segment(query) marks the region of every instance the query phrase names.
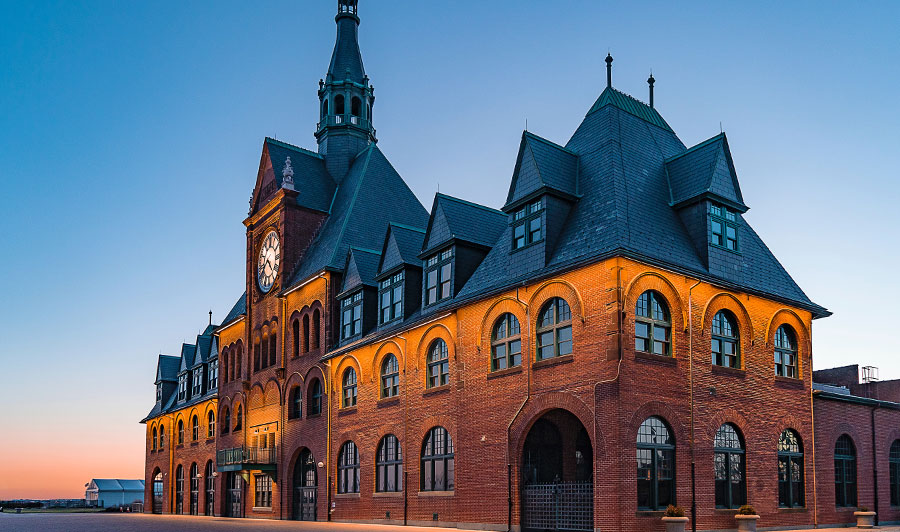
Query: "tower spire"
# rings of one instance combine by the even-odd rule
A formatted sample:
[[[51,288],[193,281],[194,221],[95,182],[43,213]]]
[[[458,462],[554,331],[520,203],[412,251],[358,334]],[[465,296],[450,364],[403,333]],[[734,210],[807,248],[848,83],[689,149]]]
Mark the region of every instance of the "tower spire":
[[[613,58],[609,52],[605,60],[606,64],[607,72],[607,87],[610,88],[612,87],[612,66]]]
[[[374,102],[374,90],[364,69],[358,41],[358,29],[360,22],[358,14],[358,0],[338,0],[338,11],[335,17],[337,28],[335,45],[326,76],[319,82],[320,118],[315,135],[319,145],[319,153],[324,156],[329,172],[336,181],[340,182],[346,173],[352,160],[370,144],[376,142],[375,131],[372,122],[372,109]]]

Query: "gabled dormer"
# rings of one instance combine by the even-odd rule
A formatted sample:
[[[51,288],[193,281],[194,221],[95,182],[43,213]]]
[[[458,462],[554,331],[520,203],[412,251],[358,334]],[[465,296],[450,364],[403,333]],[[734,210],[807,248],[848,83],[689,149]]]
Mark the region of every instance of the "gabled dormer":
[[[517,276],[545,267],[572,206],[580,198],[579,181],[579,159],[575,152],[526,131],[523,133],[507,200],[502,210],[507,214],[510,239],[510,274]]]
[[[426,230],[394,223],[390,223],[385,238],[375,281],[378,285],[378,326],[386,326],[403,321],[418,309],[421,303],[422,264],[417,255],[422,249]]]
[[[180,357],[159,354],[156,373],[156,378],[154,382],[156,386],[156,404],[161,407],[169,399],[176,389],[178,380],[178,374],[180,366]]]
[[[741,215],[749,209],[744,203],[727,139],[723,132],[665,161],[670,193],[670,205],[676,209],[700,256],[711,273],[734,282],[741,282],[743,278],[743,266],[741,233],[749,229],[744,222]]]
[[[424,240],[423,251],[418,255],[422,262],[423,288],[422,295],[423,311],[455,296],[478,266],[506,228],[506,217],[501,211],[439,193],[435,197]]]
[[[210,370],[209,365],[210,356],[213,340],[213,336],[202,334],[197,336],[196,341],[196,352],[193,365],[191,369],[192,380],[191,385],[191,397],[197,397],[207,392],[207,375]]]
[[[184,402],[191,398],[192,384],[192,373],[191,369],[193,366],[196,353],[196,345],[188,344],[182,344],[181,361],[178,376],[178,393],[177,402]]]
[[[339,339],[341,344],[346,344],[360,338],[375,327],[377,315],[376,310],[376,284],[375,279],[381,255],[376,251],[359,248],[351,247],[348,253],[347,260],[340,292],[336,295],[340,312],[340,320]]]

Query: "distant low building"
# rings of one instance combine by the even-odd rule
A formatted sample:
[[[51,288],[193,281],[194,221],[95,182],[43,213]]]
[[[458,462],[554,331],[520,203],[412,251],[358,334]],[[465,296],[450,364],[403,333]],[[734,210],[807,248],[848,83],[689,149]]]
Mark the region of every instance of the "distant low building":
[[[144,495],[144,481],[128,479],[92,479],[87,485],[85,493],[85,500],[88,506],[94,506],[103,508],[123,506],[129,506],[135,502],[143,503]]]

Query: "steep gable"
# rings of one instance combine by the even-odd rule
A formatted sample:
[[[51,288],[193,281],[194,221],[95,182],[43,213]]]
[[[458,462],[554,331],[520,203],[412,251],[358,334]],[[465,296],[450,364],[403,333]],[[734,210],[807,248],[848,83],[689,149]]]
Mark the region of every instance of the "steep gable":
[[[341,292],[345,292],[361,286],[375,286],[375,277],[377,273],[380,254],[375,251],[351,247],[347,259],[347,264],[343,282]]]
[[[180,368],[180,357],[160,354],[158,359],[156,377],[155,383],[159,383],[165,381],[173,382],[177,381],[177,374]]]
[[[432,210],[432,214],[427,227],[423,252],[428,252],[454,239],[478,246],[485,247],[492,247],[507,225],[507,218],[504,212],[481,205],[438,193],[435,197]]]
[[[390,225],[383,244],[380,262],[378,268],[378,274],[389,271],[401,265],[408,265],[421,266],[421,261],[417,258],[422,249],[425,235],[425,230],[392,223]]]
[[[186,371],[190,369],[194,366],[194,362],[196,353],[196,345],[188,344],[182,344],[180,372]]]
[[[526,131],[522,136],[514,172],[507,199],[507,207],[543,189],[559,192],[569,196],[576,196],[578,192],[578,156],[572,151]]]
[[[322,212],[328,212],[333,198],[336,185],[326,168],[324,158],[317,153],[267,137],[264,142],[258,175],[251,202],[251,213],[260,208],[284,185],[286,168],[293,181],[293,190],[297,191],[297,204],[305,208]]]
[[[717,200],[741,212],[748,210],[744,202],[725,134],[722,133],[689,149],[683,153],[668,158],[665,163],[671,196],[670,204],[677,207],[690,201],[705,197]]]

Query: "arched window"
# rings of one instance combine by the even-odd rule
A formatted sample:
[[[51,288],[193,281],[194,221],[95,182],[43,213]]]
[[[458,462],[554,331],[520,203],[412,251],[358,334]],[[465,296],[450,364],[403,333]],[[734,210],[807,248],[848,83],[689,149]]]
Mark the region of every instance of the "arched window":
[[[343,115],[345,113],[344,96],[339,94],[334,97],[335,114],[339,115]]]
[[[153,495],[152,506],[152,512],[155,514],[162,514],[162,505],[164,489],[162,472],[158,470],[153,477],[152,490]]]
[[[215,416],[214,412],[210,411],[208,413],[207,437],[209,440],[215,436]]]
[[[302,415],[302,388],[298,385],[296,385],[291,388],[288,415],[289,419],[299,419]]]
[[[165,429],[163,425],[160,425],[159,430],[159,447],[158,445],[159,450],[162,450],[165,444]]]
[[[536,357],[538,361],[560,356],[572,354],[572,338],[571,311],[567,302],[561,298],[555,297],[544,304],[539,315],[537,329],[537,346]]]
[[[636,351],[666,356],[671,356],[671,320],[669,310],[665,300],[661,294],[653,290],[642,293],[637,301],[635,311],[635,347]]]
[[[835,485],[836,489],[835,494],[836,507],[857,507],[856,465],[856,452],[855,447],[851,439],[848,435],[844,434],[836,442],[834,454]]]
[[[890,489],[890,502],[891,506],[900,506],[900,439],[893,442],[890,448],[889,457]]]
[[[197,441],[199,438],[199,422],[198,418],[195,414],[191,419],[192,429],[192,441]]]
[[[234,374],[236,379],[241,380],[243,375],[242,356],[242,345],[239,345],[237,353],[237,357],[236,361]]]
[[[357,97],[354,96],[351,100],[351,114],[357,117],[361,116],[361,100]]]
[[[343,398],[342,406],[345,408],[356,406],[357,402],[357,376],[355,371],[352,367],[345,370],[342,382]]]
[[[205,472],[205,484],[206,496],[204,512],[205,515],[210,516],[214,515],[215,483],[215,474],[214,476],[215,469],[212,460],[210,460],[206,463]]]
[[[198,515],[199,511],[199,489],[200,477],[197,464],[196,462],[191,465],[190,472],[190,515]]]
[[[320,330],[320,313],[318,308],[313,311],[312,328],[310,338],[310,342],[311,344],[310,349],[316,350],[319,349],[320,344],[319,340]]]
[[[242,429],[242,406],[240,403],[237,408],[235,422],[234,427],[232,431],[236,431]]]
[[[274,366],[277,362],[277,333],[272,333],[269,337],[269,359],[268,366]]]
[[[399,393],[399,366],[397,358],[392,354],[388,354],[383,361],[381,369],[381,398],[396,397]]]
[[[796,336],[792,328],[787,325],[782,325],[777,330],[775,336],[775,350],[774,354],[775,368],[775,375],[780,376],[794,378],[798,378],[799,374],[797,366],[797,347]]]
[[[804,507],[804,466],[802,442],[795,431],[788,429],[783,431],[779,439],[778,450],[779,507]]]
[[[741,368],[740,355],[739,336],[735,318],[729,311],[723,310],[714,315],[712,326],[712,335],[711,339],[712,361],[713,365],[735,368]]]
[[[176,499],[175,512],[177,514],[183,514],[184,482],[184,471],[183,466],[179,464],[176,470],[176,491],[175,495]]]
[[[155,451],[157,447],[157,428],[153,426],[152,433],[151,446],[151,450]]]
[[[402,492],[403,472],[402,452],[397,437],[392,434],[388,434],[381,439],[378,446],[376,457],[376,492]]]
[[[653,510],[664,509],[670,504],[675,504],[675,441],[667,424],[661,418],[653,416],[649,418],[642,423],[638,431],[637,440],[637,484],[638,508]]]
[[[422,450],[421,479],[421,491],[453,491],[455,483],[455,471],[453,442],[448,431],[443,427],[438,426],[429,430],[423,444]]]
[[[261,352],[259,365],[259,369],[263,369],[268,366],[269,354],[269,346],[268,335],[264,333],[261,339]]]
[[[226,348],[222,350],[220,358],[221,358],[221,366],[222,376],[223,382],[228,382],[228,370],[230,365],[229,361],[230,353],[230,349]]]
[[[231,421],[230,410],[226,407],[222,414],[221,427],[221,434],[228,434],[231,425]]]
[[[259,371],[260,367],[260,342],[257,338],[257,340],[253,345],[253,367],[254,371]]]
[[[301,345],[302,341],[300,333],[300,320],[293,320],[291,325],[292,329],[292,333],[293,341],[292,350],[293,348],[292,355],[294,357],[298,357],[301,352],[305,352],[305,350],[301,350]],[[304,320],[305,322],[309,319],[304,315]]]
[[[177,426],[177,445],[184,445],[184,427],[183,420],[179,419]]]
[[[520,326],[518,319],[512,313],[504,313],[496,322],[492,332],[491,351],[491,370],[494,371],[515,367],[521,365],[521,349]]]
[[[338,462],[338,493],[359,493],[359,459],[357,447],[351,440],[343,444],[340,451]]]
[[[449,370],[448,351],[446,343],[441,339],[437,339],[431,345],[428,352],[427,361],[428,372],[427,375],[427,388],[433,388],[449,384]]]
[[[322,386],[320,381],[318,378],[314,378],[309,386],[307,405],[307,417],[318,415],[320,415],[322,411]]]
[[[714,443],[715,499],[717,508],[738,508],[747,503],[746,488],[746,480],[745,451],[742,438],[738,430],[731,424],[723,424],[716,433]]]

